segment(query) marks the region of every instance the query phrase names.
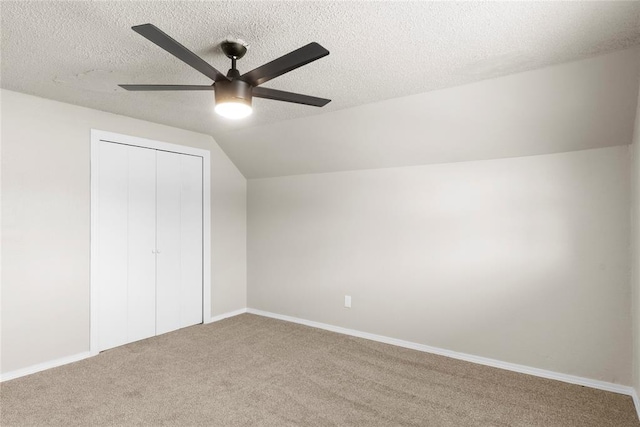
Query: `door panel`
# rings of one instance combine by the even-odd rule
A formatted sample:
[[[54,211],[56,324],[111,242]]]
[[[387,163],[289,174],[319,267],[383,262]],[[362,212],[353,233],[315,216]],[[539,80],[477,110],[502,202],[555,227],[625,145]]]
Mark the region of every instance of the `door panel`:
[[[160,334],[175,330],[180,328],[181,292],[181,155],[173,153],[157,151],[157,160],[157,269],[156,293],[157,297],[156,316],[156,333]]]
[[[97,217],[98,240],[97,269],[98,291],[98,311],[99,323],[98,341],[99,349],[103,350],[127,343],[127,267],[128,193],[128,151],[126,146],[116,144],[100,143],[98,169],[97,173],[99,198]]]
[[[156,335],[156,257],[155,253],[156,239],[156,226],[155,222],[156,210],[156,150],[137,147],[129,147],[128,178],[129,186],[128,201],[128,343]]]
[[[185,327],[203,322],[202,314],[203,310],[203,220],[202,216],[203,208],[202,158],[193,156],[181,155],[181,273],[181,318],[180,327]]]

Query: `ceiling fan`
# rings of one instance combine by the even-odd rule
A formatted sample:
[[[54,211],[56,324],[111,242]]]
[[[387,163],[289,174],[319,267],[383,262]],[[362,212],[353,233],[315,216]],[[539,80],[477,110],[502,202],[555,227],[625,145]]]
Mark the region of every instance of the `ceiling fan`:
[[[270,62],[241,75],[236,66],[236,61],[244,56],[247,50],[246,45],[240,41],[228,40],[222,43],[221,47],[226,56],[233,62],[226,76],[201,58],[152,24],[145,24],[132,27],[133,30],[192,67],[214,81],[212,85],[190,85],[122,84],[118,86],[130,91],[162,91],[207,90],[215,91],[215,112],[226,118],[237,119],[246,117],[252,113],[252,97],[268,99],[320,107],[326,105],[331,100],[311,96],[260,87],[263,83],[330,54],[330,52],[317,43],[313,42]]]

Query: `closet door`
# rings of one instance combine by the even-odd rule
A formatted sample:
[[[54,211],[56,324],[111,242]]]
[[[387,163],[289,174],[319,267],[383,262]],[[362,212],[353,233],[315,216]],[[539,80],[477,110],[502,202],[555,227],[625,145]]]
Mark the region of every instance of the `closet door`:
[[[202,270],[202,158],[193,156],[157,151],[157,228],[156,333],[160,334],[202,322],[202,293],[203,289]]]
[[[128,250],[128,302],[127,306],[128,322],[128,343],[156,335],[156,306],[155,302],[156,288],[156,258],[155,254],[156,240],[155,220],[156,212],[156,150],[136,147],[129,147],[129,155]]]
[[[155,254],[151,252],[155,247],[155,151],[147,149],[112,143],[100,142],[97,169],[94,175],[98,181],[99,202],[97,216],[97,230],[98,248],[97,260],[98,302],[98,350],[103,350],[155,335]]]
[[[203,322],[203,211],[203,163],[201,157],[181,155],[181,259],[181,311],[180,326],[185,327]]]

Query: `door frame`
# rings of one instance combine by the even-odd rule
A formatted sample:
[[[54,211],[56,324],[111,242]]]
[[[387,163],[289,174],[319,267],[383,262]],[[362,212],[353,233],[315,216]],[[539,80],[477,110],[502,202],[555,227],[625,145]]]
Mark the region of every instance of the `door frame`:
[[[203,161],[203,261],[203,305],[202,309],[203,323],[208,323],[211,317],[211,217],[210,194],[210,151],[203,149],[169,143],[105,131],[95,129],[91,129],[91,155],[90,174],[91,182],[90,189],[91,193],[90,222],[90,353],[94,355],[99,353],[98,329],[98,304],[99,292],[97,284],[97,258],[98,240],[97,227],[98,223],[97,210],[99,201],[98,186],[95,173],[98,165],[98,143],[105,142],[127,145],[201,157]]]

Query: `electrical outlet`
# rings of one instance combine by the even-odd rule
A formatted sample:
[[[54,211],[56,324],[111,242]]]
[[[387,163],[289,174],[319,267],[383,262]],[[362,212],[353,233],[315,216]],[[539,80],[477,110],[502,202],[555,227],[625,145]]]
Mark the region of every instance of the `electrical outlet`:
[[[352,304],[351,297],[352,296],[347,295],[345,295],[344,306],[347,308],[351,308],[351,302]]]

